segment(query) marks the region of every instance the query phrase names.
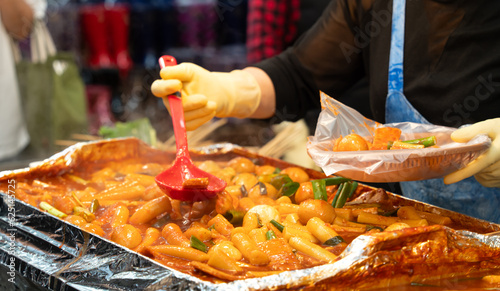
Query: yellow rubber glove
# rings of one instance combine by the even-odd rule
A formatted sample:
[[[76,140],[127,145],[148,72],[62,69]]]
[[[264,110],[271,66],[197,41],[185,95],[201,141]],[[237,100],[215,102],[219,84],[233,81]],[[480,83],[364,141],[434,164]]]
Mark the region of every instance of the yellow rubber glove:
[[[444,183],[449,184],[457,182],[474,175],[477,181],[486,187],[500,187],[500,118],[495,118],[476,123],[470,126],[459,129],[452,133],[451,138],[456,142],[467,142],[477,135],[482,134],[488,135],[492,141],[491,147],[484,153],[475,160],[471,162],[465,167],[444,177]]]
[[[164,67],[160,72],[161,79],[154,81],[151,87],[152,93],[158,97],[162,97],[166,108],[170,110],[167,98],[163,98],[173,93],[177,91],[181,91],[185,114],[186,130],[194,130],[214,117],[229,117],[246,118],[252,115],[256,110],[259,105],[261,97],[261,90],[256,80],[250,73],[240,70],[235,70],[229,73],[217,72],[211,72],[197,65],[190,63],[182,63],[175,66]]]

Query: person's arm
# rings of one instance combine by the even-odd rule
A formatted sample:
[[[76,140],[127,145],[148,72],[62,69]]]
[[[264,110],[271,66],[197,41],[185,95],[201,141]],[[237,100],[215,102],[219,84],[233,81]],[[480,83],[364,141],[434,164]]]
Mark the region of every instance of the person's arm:
[[[34,13],[32,8],[23,0],[0,0],[0,10],[2,22],[8,33],[13,37],[17,39],[21,39],[26,38],[29,34],[31,30],[33,22],[34,17]]]
[[[161,79],[152,83],[151,90],[155,96],[163,98],[181,89],[185,114],[186,128],[191,131],[214,117],[261,118],[268,118],[274,115],[283,120],[299,120],[310,108],[320,108],[319,90],[329,89],[344,90],[356,82],[363,70],[361,49],[357,48],[354,33],[358,15],[362,15],[362,8],[357,6],[357,0],[332,1],[332,2],[316,25],[292,48],[277,56],[247,68],[230,72],[210,72],[194,64],[186,63],[164,68],[160,71]],[[346,47],[352,49],[346,54]],[[168,109],[168,102],[164,102]]]
[[[276,103],[275,98],[275,91],[273,83],[271,79],[266,72],[259,68],[253,67],[248,67],[242,70],[249,73],[254,77],[258,84],[260,88],[261,92],[261,99],[259,104],[255,112],[249,117],[258,119],[269,118],[273,116],[275,112]]]

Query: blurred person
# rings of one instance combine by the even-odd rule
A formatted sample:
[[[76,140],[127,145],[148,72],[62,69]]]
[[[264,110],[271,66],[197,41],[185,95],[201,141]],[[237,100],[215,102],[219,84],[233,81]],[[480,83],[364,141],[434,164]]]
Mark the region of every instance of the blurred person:
[[[313,27],[285,52],[246,68],[229,72],[210,72],[194,64],[186,63],[162,69],[160,73],[161,79],[154,82],[150,88],[156,97],[164,97],[178,90],[182,91],[187,129],[194,129],[214,117],[263,118],[275,117],[288,120],[299,120],[309,110],[320,107],[319,90],[340,99],[363,78],[367,80],[370,107],[375,120],[382,123],[407,122],[427,123],[455,127],[472,124],[453,133],[451,138],[458,142],[465,142],[479,134],[487,134],[492,140],[492,146],[480,157],[465,167],[443,178],[401,183],[402,191],[405,196],[482,219],[500,222],[500,153],[500,113],[500,40],[496,37],[500,32],[500,1],[448,1],[426,0],[419,1],[389,0],[378,1],[344,0],[333,0]]]
[[[44,0],[0,0],[0,109],[0,161],[15,156],[25,148],[29,142],[29,136],[23,116],[18,86],[15,68],[15,62],[11,42],[11,38],[18,40],[24,39],[28,37],[32,28],[33,22],[36,17],[43,17],[45,11],[46,3]]]

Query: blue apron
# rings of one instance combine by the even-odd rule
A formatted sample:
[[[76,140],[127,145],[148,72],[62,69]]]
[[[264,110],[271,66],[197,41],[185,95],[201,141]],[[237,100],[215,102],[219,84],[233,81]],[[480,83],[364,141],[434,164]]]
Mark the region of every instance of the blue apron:
[[[403,194],[407,197],[471,216],[494,222],[500,223],[500,189],[484,187],[476,181],[474,177],[470,177],[455,184],[445,185],[442,178],[418,181],[404,182],[400,182]],[[403,67],[405,20],[405,0],[393,0],[392,27],[391,42],[389,62],[388,87],[388,93],[386,101],[386,123],[403,122],[410,122],[430,124],[409,102],[403,94]]]

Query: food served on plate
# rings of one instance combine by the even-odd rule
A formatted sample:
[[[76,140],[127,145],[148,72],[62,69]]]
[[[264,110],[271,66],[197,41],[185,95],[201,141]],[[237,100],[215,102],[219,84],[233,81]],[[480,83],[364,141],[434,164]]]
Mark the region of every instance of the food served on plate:
[[[354,133],[336,139],[333,147],[333,151],[353,151],[376,150],[385,150],[408,149],[418,149],[430,147],[435,147],[437,142],[435,136],[430,136],[422,138],[409,140],[400,140],[401,136],[401,129],[390,127],[380,127],[375,129],[375,133],[371,142],[359,135]]]

